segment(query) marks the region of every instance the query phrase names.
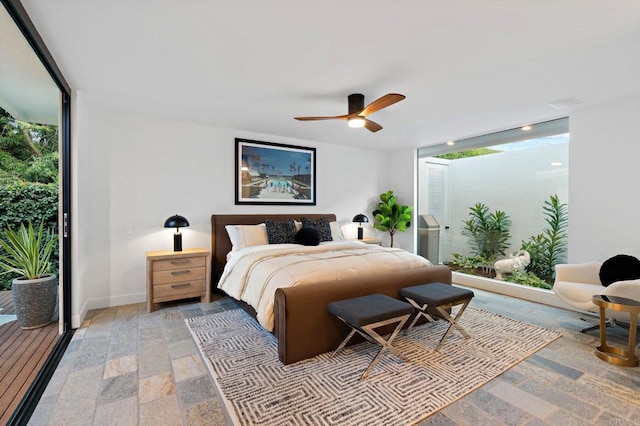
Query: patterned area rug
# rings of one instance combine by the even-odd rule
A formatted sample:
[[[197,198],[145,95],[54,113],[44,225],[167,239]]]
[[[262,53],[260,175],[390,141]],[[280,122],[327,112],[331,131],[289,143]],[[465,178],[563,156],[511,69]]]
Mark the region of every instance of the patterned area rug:
[[[407,336],[399,335],[394,344],[410,362],[403,363],[387,351],[365,381],[357,381],[380,346],[366,342],[348,347],[332,359],[327,353],[290,365],[282,365],[277,356],[277,341],[243,310],[236,310],[185,320],[222,394],[232,419],[238,425],[398,425],[416,423],[486,383],[561,336],[560,333],[469,307],[459,322],[472,338],[466,340],[454,329],[437,353],[433,350],[448,325],[443,321],[415,327]]]

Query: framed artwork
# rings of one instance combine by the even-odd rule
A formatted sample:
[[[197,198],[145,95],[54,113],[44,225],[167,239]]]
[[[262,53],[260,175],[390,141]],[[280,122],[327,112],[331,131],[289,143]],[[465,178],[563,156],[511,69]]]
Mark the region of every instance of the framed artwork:
[[[316,205],[316,149],[312,148],[235,138],[235,181],[236,189],[235,204],[272,205]]]

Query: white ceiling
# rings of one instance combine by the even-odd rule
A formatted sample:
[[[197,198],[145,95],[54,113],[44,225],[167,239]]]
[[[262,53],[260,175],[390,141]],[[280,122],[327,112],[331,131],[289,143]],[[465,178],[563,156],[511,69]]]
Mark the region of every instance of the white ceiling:
[[[91,101],[124,110],[216,126],[240,129],[273,135],[387,150],[423,146],[566,115],[570,111],[552,109],[548,103],[571,97],[581,99],[583,107],[640,94],[640,1],[636,0],[313,0],[121,0],[99,1],[77,0],[22,0],[71,87],[85,92]],[[344,121],[298,122],[293,116],[346,114],[348,94],[363,93],[367,103],[389,92],[403,93],[407,99],[369,117],[385,128],[377,133],[349,128]]]
[[[58,124],[59,91],[56,85],[13,21],[4,8],[0,6],[0,106],[19,120],[47,124]]]

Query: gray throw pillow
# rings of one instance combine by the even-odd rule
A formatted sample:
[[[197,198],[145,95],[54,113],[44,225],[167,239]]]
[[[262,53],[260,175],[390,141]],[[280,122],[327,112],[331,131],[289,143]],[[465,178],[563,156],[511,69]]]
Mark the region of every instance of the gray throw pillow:
[[[333,241],[331,231],[330,222],[328,218],[324,217],[316,219],[311,219],[303,217],[301,220],[303,227],[312,227],[317,229],[320,235],[320,242]]]
[[[289,219],[282,222],[276,222],[269,220],[265,220],[265,222],[269,244],[276,244],[295,243],[295,238],[296,230],[295,223],[293,219]]]

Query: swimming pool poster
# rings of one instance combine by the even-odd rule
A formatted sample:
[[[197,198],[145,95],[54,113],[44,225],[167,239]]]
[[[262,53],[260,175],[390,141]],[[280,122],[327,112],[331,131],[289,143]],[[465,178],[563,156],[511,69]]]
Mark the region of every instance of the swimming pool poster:
[[[292,205],[316,205],[316,175],[315,171],[316,149],[312,148],[235,138],[235,174],[236,193],[235,204]]]

